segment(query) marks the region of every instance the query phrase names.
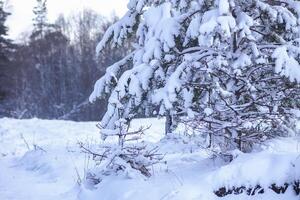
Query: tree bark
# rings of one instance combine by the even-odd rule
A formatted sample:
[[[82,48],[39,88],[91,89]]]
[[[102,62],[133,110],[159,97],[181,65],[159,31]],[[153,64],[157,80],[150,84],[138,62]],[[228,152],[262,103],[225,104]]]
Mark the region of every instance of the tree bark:
[[[165,135],[167,135],[172,132],[172,117],[169,113],[166,115],[165,130]]]

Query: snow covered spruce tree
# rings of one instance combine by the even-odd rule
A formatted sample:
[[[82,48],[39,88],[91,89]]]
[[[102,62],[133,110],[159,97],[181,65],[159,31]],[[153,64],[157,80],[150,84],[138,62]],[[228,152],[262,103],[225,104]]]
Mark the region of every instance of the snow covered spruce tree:
[[[90,101],[110,94],[108,109],[101,122],[103,130],[115,129],[117,120],[121,118],[128,121],[141,112],[147,114],[157,110],[157,114],[163,116],[169,116],[167,132],[171,132],[177,122],[184,119],[204,134],[208,134],[209,146],[218,144],[226,150],[237,148],[244,151],[251,149],[251,144],[278,135],[290,134],[292,128],[293,110],[300,107],[300,64],[300,2],[292,0],[271,1],[267,0],[130,0],[128,4],[128,11],[121,19],[110,27],[98,45],[97,52],[101,53],[102,49],[107,45],[111,45],[117,48],[121,48],[124,41],[130,39],[134,40],[133,46],[134,50],[121,60],[108,68],[105,75],[96,82]]]
[[[103,129],[100,123],[100,127],[102,135],[102,139],[104,140],[108,137],[118,137],[118,144],[113,144],[109,143],[107,144],[103,143],[99,148],[93,149],[80,144],[81,148],[84,152],[93,156],[93,160],[96,161],[96,167],[85,174],[85,185],[89,187],[99,183],[107,176],[115,174],[120,175],[124,175],[128,178],[137,177],[142,175],[142,177],[150,177],[152,174],[153,165],[160,163],[164,156],[158,152],[158,146],[150,147],[141,141],[144,131],[148,129],[148,127],[140,127],[140,129],[133,131],[129,131],[128,120],[121,117],[115,121],[115,127],[113,130],[107,129]],[[121,116],[122,107],[118,104],[116,108],[119,116]],[[117,93],[117,101],[120,101],[120,95],[118,90]]]

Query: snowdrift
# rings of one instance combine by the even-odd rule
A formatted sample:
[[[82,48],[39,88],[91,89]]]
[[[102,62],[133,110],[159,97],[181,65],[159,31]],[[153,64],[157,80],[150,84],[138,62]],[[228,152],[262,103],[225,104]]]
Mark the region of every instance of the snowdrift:
[[[164,160],[167,162],[153,166],[153,176],[147,179],[140,177],[131,177],[111,175],[91,189],[78,184],[79,179],[83,179],[85,170],[94,167],[93,163],[86,154],[82,154],[77,141],[95,144],[101,143],[96,126],[96,122],[87,122],[81,123],[66,121],[32,119],[28,120],[0,119],[0,200],[7,200],[49,200],[53,199],[68,200],[96,200],[100,199],[107,200],[194,200],[211,200],[220,199],[216,193],[219,192],[223,199],[243,200],[247,199],[262,200],[278,199],[287,200],[298,200],[300,196],[296,194],[300,177],[300,147],[299,138],[280,138],[272,140],[256,149],[256,152],[249,154],[237,153],[233,161],[229,164],[216,157],[208,150],[197,148],[195,144],[188,144],[184,137],[173,137],[161,140],[163,130],[164,121],[155,119],[137,119],[131,124],[136,128],[142,125],[152,125],[145,135],[145,140],[151,145],[158,145],[161,153],[166,153]],[[25,145],[24,138],[29,145]]]

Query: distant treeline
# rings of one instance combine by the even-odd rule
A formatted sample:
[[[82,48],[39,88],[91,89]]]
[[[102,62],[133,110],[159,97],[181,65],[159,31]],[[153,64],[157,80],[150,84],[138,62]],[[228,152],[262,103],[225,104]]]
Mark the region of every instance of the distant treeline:
[[[49,119],[59,118],[60,119],[83,120],[99,120],[106,107],[106,100],[91,105],[87,100],[93,88],[94,83],[105,71],[106,67],[115,62],[125,55],[129,48],[116,49],[107,48],[100,55],[96,56],[95,50],[97,42],[100,40],[108,26],[115,21],[118,17],[112,17],[108,19],[93,11],[89,10],[82,11],[67,18],[62,15],[58,17],[55,23],[47,23],[47,11],[45,2],[41,1],[37,1],[37,5],[33,11],[35,15],[33,22],[34,28],[32,32],[24,33],[21,41],[15,42],[7,39],[7,28],[4,24],[6,17],[9,13],[5,12],[2,4],[0,12],[5,13],[4,18],[0,22],[0,40],[1,50],[0,65],[1,69],[0,80],[0,117],[30,118],[35,117]]]

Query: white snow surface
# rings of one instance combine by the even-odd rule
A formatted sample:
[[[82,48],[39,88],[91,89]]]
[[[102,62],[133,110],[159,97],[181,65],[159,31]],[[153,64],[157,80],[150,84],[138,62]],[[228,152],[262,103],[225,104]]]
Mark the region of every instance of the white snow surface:
[[[96,126],[97,122],[78,122],[51,120],[42,120],[38,119],[22,120],[3,118],[0,122],[0,200],[76,200],[162,200],[214,200],[219,198],[212,193],[221,186],[250,186],[256,184],[264,186],[274,183],[280,184],[300,178],[300,144],[299,137],[275,139],[256,149],[254,153],[248,154],[236,153],[237,157],[229,165],[217,158],[211,158],[211,151],[197,148],[193,145],[188,143],[188,138],[181,136],[175,136],[171,139],[163,139],[164,119],[139,119],[132,122],[132,129],[136,129],[141,126],[153,125],[145,134],[145,141],[152,145],[159,145],[161,153],[166,154],[165,158],[166,164],[160,164],[153,167],[153,175],[150,179],[136,178],[127,178],[120,176],[109,176],[93,189],[89,189],[77,183],[79,179],[83,178],[85,169],[93,167],[93,161],[89,160],[86,155],[80,152],[78,141],[89,145],[101,143],[99,132]],[[270,190],[256,196],[238,195],[229,195],[221,199],[244,199],[267,200],[273,199],[292,200],[300,199],[289,188],[286,193],[279,195]]]

